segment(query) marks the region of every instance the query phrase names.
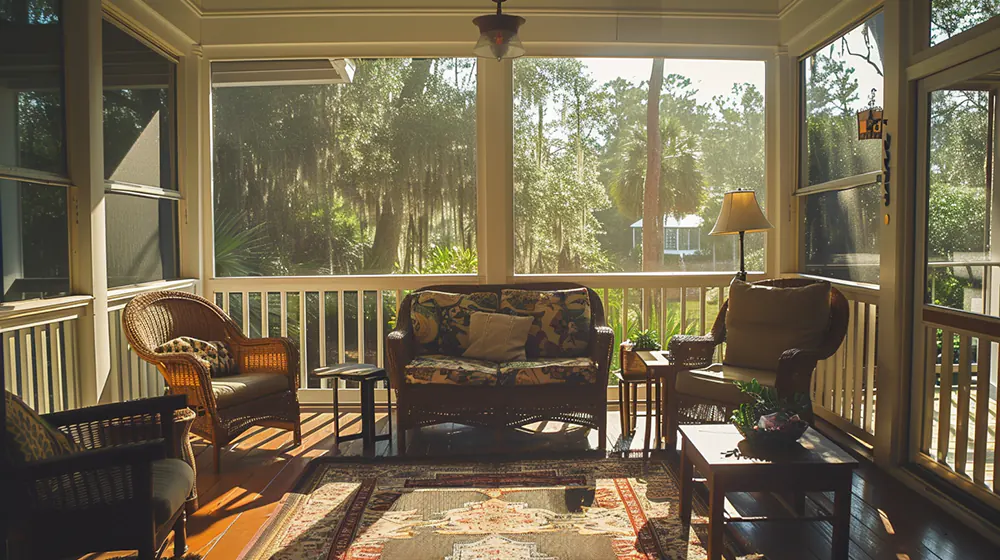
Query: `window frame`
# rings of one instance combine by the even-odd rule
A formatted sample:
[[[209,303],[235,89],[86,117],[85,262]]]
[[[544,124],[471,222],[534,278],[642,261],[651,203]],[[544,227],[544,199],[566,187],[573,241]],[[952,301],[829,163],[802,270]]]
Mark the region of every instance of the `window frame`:
[[[839,283],[878,287],[878,285],[817,275],[805,272],[805,259],[804,226],[806,201],[809,196],[823,193],[845,191],[857,188],[882,186],[884,171],[884,164],[880,170],[861,173],[808,186],[808,179],[805,175],[804,159],[808,157],[808,144],[806,94],[806,78],[805,67],[810,57],[831,45],[856,29],[869,19],[884,13],[884,8],[880,6],[852,20],[835,34],[799,55],[796,59],[794,74],[797,85],[797,101],[796,114],[798,118],[796,125],[797,140],[795,161],[794,187],[791,197],[795,201],[799,216],[795,242],[797,247],[795,271],[801,275]]]
[[[103,180],[105,196],[112,195],[132,196],[167,201],[175,205],[174,212],[176,222],[173,226],[173,266],[176,278],[161,278],[133,284],[111,287],[109,291],[121,290],[136,286],[177,281],[182,279],[181,268],[181,204],[185,199],[181,189],[178,156],[178,133],[180,122],[178,111],[178,75],[180,64],[180,58],[149,38],[142,30],[135,28],[113,14],[105,11],[102,16],[102,22],[112,25],[170,63],[171,67],[168,89],[167,101],[170,112],[168,137],[169,171],[173,188],[107,180]],[[106,278],[111,279],[105,270]]]
[[[0,164],[0,180],[46,187],[63,188],[66,192],[67,209],[66,240],[70,255],[72,251],[71,229],[69,221],[72,216],[72,190],[73,184],[69,176],[69,150],[67,130],[67,120],[66,107],[67,103],[66,88],[66,80],[67,64],[65,54],[65,39],[66,29],[68,24],[65,17],[64,3],[72,0],[61,0],[59,4],[60,15],[59,20],[60,32],[60,39],[59,50],[62,55],[60,59],[61,66],[59,74],[61,101],[63,145],[62,154],[65,173],[61,174],[24,167]],[[47,300],[67,296],[59,295],[49,297],[7,301],[3,299],[2,285],[0,287],[0,301],[6,305],[17,304],[27,301]],[[69,274],[67,279],[69,286],[72,286],[72,256],[66,264]],[[15,128],[14,135],[18,134]]]

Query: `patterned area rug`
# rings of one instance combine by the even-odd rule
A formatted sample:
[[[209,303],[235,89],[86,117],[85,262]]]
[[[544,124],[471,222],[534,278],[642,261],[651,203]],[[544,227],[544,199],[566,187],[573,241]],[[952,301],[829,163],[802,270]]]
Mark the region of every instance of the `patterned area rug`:
[[[440,464],[396,461],[364,463],[319,459],[240,556],[244,560],[283,559],[394,560],[629,560],[674,559],[699,560],[707,557],[704,545],[707,528],[704,504],[696,503],[690,528],[679,522],[679,494],[675,476],[664,463],[609,459],[528,461],[501,463]]]

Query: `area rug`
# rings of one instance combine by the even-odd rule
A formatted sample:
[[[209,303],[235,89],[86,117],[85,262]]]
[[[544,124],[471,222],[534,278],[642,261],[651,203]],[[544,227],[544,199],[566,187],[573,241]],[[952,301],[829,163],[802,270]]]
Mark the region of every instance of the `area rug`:
[[[326,559],[349,560],[626,560],[676,559],[697,560],[707,558],[704,544],[708,529],[703,504],[696,503],[690,528],[679,521],[679,494],[675,476],[664,463],[613,459],[525,461],[504,463],[351,462],[319,459],[239,557],[243,560],[299,560]],[[739,557],[730,542],[728,557]]]

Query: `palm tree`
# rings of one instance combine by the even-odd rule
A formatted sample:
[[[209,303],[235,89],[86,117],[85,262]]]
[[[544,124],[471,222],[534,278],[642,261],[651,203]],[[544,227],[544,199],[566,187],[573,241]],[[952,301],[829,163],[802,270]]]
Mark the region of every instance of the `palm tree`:
[[[614,168],[610,190],[611,198],[620,211],[631,219],[642,216],[644,227],[648,224],[662,224],[664,216],[668,214],[679,216],[696,212],[702,204],[704,180],[697,161],[697,143],[675,118],[662,118],[657,132],[660,136],[660,164],[657,170],[658,179],[657,206],[650,209],[646,204],[646,187],[649,174],[645,172],[644,165],[647,161],[646,136],[643,130],[638,128],[633,129],[624,143]],[[658,253],[647,251],[647,230],[652,229],[662,236],[662,227],[643,228],[643,271],[656,270],[647,265],[647,255],[654,256],[654,262],[659,264]]]
[[[644,271],[654,271],[660,268],[662,261],[663,231],[661,226],[662,216],[660,201],[661,167],[663,154],[660,131],[660,95],[662,91],[664,60],[659,58],[653,61],[650,80],[648,88],[646,131],[647,135],[646,150],[646,174],[644,183],[643,210],[644,227],[642,232],[643,246],[642,267]]]

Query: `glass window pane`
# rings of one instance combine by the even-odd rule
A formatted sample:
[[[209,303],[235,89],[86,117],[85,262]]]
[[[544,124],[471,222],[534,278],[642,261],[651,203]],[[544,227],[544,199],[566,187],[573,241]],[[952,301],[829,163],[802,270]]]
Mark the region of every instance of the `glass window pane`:
[[[747,61],[660,59],[524,58],[514,60],[514,267],[517,274],[600,273],[642,271],[732,271],[739,265],[732,236],[708,237],[726,191],[742,188],[756,190],[759,202],[764,200],[764,63]],[[765,233],[748,234],[748,269],[763,270]],[[650,128],[646,108],[653,73],[663,78],[658,97],[659,116]],[[658,158],[659,180],[651,180],[647,190],[647,158]],[[643,255],[643,223],[648,220],[658,224],[649,235],[651,248]],[[696,251],[678,251],[678,229],[691,231],[679,243],[701,248]],[[647,137],[650,130],[660,135],[660,142],[647,153]],[[646,200],[659,199],[654,208],[647,207]]]
[[[178,278],[177,249],[177,204],[174,200],[149,198],[110,193],[106,197],[107,233],[108,285],[114,287],[153,281],[174,279]]]
[[[882,196],[881,187],[876,184],[846,190],[824,192],[805,197],[803,231],[804,273],[844,280],[877,284],[879,280],[879,243]]]
[[[103,24],[104,136],[105,179],[113,182],[176,189],[174,150],[175,141],[174,96],[175,64],[106,20]]]
[[[60,15],[62,3],[57,0],[0,0],[0,165],[66,175],[64,134],[62,25]]]
[[[424,273],[477,273],[476,234],[476,59],[378,59],[257,62],[213,67],[214,189],[216,272],[217,276]],[[287,85],[279,83],[289,73],[300,78]]]
[[[987,168],[989,162],[989,105],[992,99],[988,91],[970,90],[935,91],[931,94],[930,113],[928,200],[926,302],[978,313],[997,314],[997,310],[987,311],[984,302],[989,291],[989,276],[997,274],[996,257],[992,257],[988,212],[989,194]]]
[[[883,15],[878,13],[803,61],[802,66],[805,112],[802,135],[806,138],[805,157],[802,163],[802,185],[814,185],[882,169],[882,151],[880,142],[871,140],[858,140],[857,112],[869,106],[871,96],[874,91],[874,104],[881,107],[883,103]]]
[[[2,255],[3,289],[0,295],[0,301],[11,301],[65,295],[69,292],[69,256],[68,247],[67,188],[46,186],[0,179],[0,251]]]
[[[932,46],[962,32],[970,29],[1000,14],[1000,3],[992,0],[931,0],[931,15],[930,42]]]

